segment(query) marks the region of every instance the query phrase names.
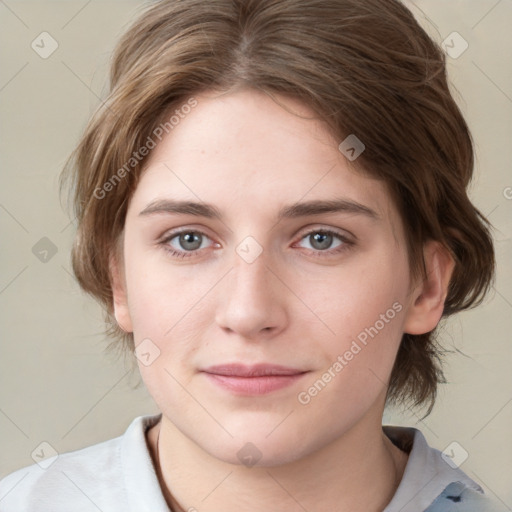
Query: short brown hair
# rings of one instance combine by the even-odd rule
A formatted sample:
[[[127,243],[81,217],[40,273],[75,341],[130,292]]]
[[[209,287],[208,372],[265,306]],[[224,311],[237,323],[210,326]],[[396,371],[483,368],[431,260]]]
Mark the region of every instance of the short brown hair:
[[[81,287],[98,299],[105,309],[109,333],[133,351],[133,335],[122,332],[114,318],[109,260],[122,234],[128,204],[148,157],[133,159],[135,154],[174,110],[195,95],[207,90],[229,91],[237,87],[248,87],[270,94],[282,94],[299,100],[313,109],[339,141],[354,133],[367,147],[354,164],[358,169],[386,183],[404,222],[411,272],[419,276],[423,269],[422,247],[430,239],[441,241],[456,261],[443,313],[444,317],[480,303],[492,282],[495,264],[490,225],[469,200],[466,191],[473,172],[473,147],[468,127],[448,88],[444,53],[415,20],[411,12],[396,0],[164,0],[148,5],[117,44],[112,60],[109,94],[90,121],[78,145],[65,165],[71,179],[78,230],[72,253],[73,269]],[[438,383],[444,380],[434,331],[419,336],[404,333],[389,384],[388,401],[433,405]]]

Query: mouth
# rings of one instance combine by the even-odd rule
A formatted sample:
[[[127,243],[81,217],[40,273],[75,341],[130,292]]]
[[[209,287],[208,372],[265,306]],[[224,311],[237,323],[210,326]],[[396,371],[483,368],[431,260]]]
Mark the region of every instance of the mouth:
[[[267,394],[289,386],[301,379],[309,370],[303,370],[279,365],[267,364],[248,365],[236,364],[227,364],[208,367],[202,371],[211,382],[232,393],[238,395],[253,396]]]

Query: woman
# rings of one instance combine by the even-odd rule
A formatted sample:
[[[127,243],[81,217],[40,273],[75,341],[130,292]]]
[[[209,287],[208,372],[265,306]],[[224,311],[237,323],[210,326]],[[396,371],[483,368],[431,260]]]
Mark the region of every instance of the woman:
[[[487,222],[468,199],[466,189],[473,170],[473,149],[468,128],[448,89],[443,53],[397,0],[214,0],[172,0],[152,4],[120,39],[112,62],[110,95],[90,122],[67,167],[73,183],[78,229],[72,261],[80,285],[104,305],[112,336],[136,356],[141,376],[162,414],[136,418],[122,437],[60,456],[43,468],[33,465],[2,480],[3,510],[77,510],[270,511],[293,510],[402,511],[493,510],[482,489],[451,460],[427,444],[419,429],[381,426],[385,403],[410,403],[431,409],[442,374],[434,334],[440,319],[479,303],[490,285],[494,270],[493,246]]]

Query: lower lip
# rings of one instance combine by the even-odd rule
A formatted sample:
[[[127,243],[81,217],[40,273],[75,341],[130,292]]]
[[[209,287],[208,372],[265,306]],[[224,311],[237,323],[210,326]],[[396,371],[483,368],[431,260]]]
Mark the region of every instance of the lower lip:
[[[289,386],[293,384],[303,377],[305,373],[289,375],[282,375],[280,376],[272,375],[257,377],[241,377],[220,375],[216,374],[206,373],[206,376],[216,384],[236,394],[243,395],[263,395]]]

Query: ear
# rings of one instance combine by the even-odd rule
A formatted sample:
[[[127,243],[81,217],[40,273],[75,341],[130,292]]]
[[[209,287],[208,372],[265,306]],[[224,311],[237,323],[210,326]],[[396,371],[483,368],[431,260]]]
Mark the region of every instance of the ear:
[[[432,331],[438,324],[442,315],[450,281],[455,264],[453,259],[448,250],[441,243],[431,240],[425,244],[423,252],[426,274],[412,291],[411,303],[408,309],[404,325],[404,332],[411,334],[423,334]]]
[[[133,332],[133,328],[128,306],[126,287],[126,282],[124,276],[123,264],[122,257],[111,255],[109,263],[109,268],[111,279],[111,283],[113,295],[114,307],[114,314],[119,327],[124,331],[128,333]]]

